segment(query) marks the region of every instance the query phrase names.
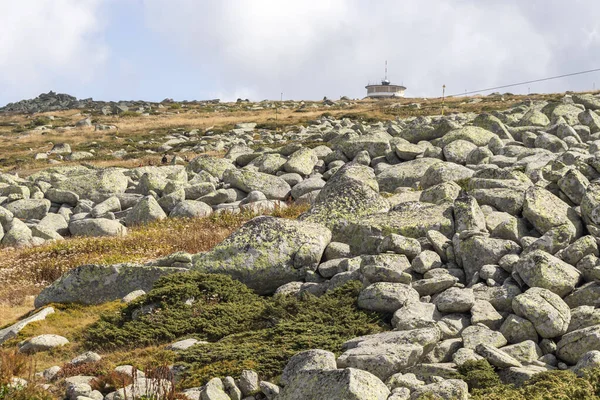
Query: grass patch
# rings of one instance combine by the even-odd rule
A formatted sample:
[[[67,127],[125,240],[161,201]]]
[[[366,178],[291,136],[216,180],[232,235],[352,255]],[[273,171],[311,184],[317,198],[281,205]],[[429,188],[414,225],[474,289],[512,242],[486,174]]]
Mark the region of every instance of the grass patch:
[[[214,342],[209,344],[196,346],[177,354],[177,361],[186,367],[183,387],[200,385],[216,376],[235,375],[248,368],[254,369],[265,379],[272,379],[278,376],[289,358],[300,350],[319,348],[339,353],[344,342],[354,337],[382,331],[385,326],[381,316],[358,309],[356,303],[358,294],[362,286],[360,282],[352,282],[319,298],[308,294],[299,298],[292,296],[278,296],[267,298],[256,295],[244,285],[224,275],[191,273],[162,277],[147,295],[124,308],[121,312],[106,315],[98,322],[87,329],[84,342],[90,348],[108,351],[166,343],[186,336]],[[154,308],[149,313],[135,317],[136,312],[145,306]],[[193,304],[186,304],[187,299],[194,299]]]
[[[30,296],[38,294],[41,289],[58,278],[65,272],[80,265],[89,264],[108,264],[124,262],[141,262],[157,258],[179,251],[194,253],[209,250],[257,214],[246,212],[237,214],[225,213],[212,215],[206,218],[182,219],[168,219],[129,230],[129,235],[122,237],[93,238],[87,237],[70,238],[64,241],[49,243],[35,248],[3,250],[0,259],[0,302],[12,307],[26,304]],[[304,206],[291,205],[287,208],[275,210],[271,215],[286,218],[295,218],[308,208]],[[12,322],[8,317],[2,320],[2,324]]]

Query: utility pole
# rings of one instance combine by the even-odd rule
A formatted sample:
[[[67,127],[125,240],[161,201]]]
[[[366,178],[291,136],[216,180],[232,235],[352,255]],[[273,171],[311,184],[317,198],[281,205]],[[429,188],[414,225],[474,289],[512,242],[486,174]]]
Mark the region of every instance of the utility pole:
[[[282,105],[283,93],[282,91],[280,94],[280,102],[277,106],[276,104],[276,131],[279,131],[278,118],[278,113],[279,107]]]
[[[445,90],[446,86],[444,83],[443,88],[442,103],[442,107],[441,114],[442,116],[444,115],[444,111],[445,95]]]

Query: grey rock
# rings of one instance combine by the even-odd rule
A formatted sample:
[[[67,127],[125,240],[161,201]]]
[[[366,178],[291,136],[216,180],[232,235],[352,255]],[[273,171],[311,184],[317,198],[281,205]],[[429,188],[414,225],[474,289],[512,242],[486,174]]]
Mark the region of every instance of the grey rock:
[[[283,166],[284,170],[289,173],[297,173],[305,176],[310,174],[315,166],[318,160],[317,156],[312,149],[308,148],[301,148],[301,149],[293,153],[288,160]]]
[[[432,165],[442,161],[438,159],[428,158],[422,158],[395,165],[385,170],[376,177],[381,190],[392,193],[397,187],[415,187],[423,177],[423,172]]]
[[[415,258],[411,264],[412,269],[416,272],[423,274],[430,270],[442,267],[441,257],[435,252],[428,250],[424,250]]]
[[[421,246],[420,242],[416,239],[412,238],[408,238],[400,235],[394,234],[390,234],[384,238],[379,246],[378,252],[382,253],[387,252],[393,252],[393,253],[406,255],[409,260],[412,260],[416,257],[421,253]]]
[[[44,320],[47,316],[55,312],[53,307],[47,307],[39,311],[26,318],[22,319],[14,324],[0,330],[0,344],[4,343],[4,342],[17,336],[17,335],[22,329],[28,325],[33,322],[40,321]]]
[[[543,356],[543,352],[536,342],[532,340],[527,340],[522,342],[508,346],[503,347],[501,350],[505,353],[524,364],[530,364],[534,363]]]
[[[531,288],[525,292],[515,297],[513,301],[513,310],[517,315],[527,319],[532,322],[540,336],[544,338],[553,338],[562,335],[567,331],[570,321],[570,311],[568,305],[556,294],[546,289],[540,288]]]
[[[4,207],[13,214],[17,218],[25,220],[33,219],[40,220],[46,216],[52,203],[46,199],[22,199],[9,203]]]
[[[464,289],[453,287],[446,290],[437,296],[434,303],[440,312],[451,313],[461,313],[470,311],[475,301],[474,295],[472,289]]]
[[[370,285],[361,291],[358,298],[358,306],[369,311],[386,312],[392,313],[400,308],[408,301],[418,301],[420,295],[416,291],[406,284],[398,283],[378,282]]]
[[[55,189],[72,192],[78,195],[80,199],[89,199],[95,202],[100,202],[114,195],[124,193],[128,185],[127,177],[120,170],[114,170],[108,169],[97,171],[83,171],[77,174],[70,175],[59,181],[52,183]]]
[[[35,300],[35,307],[38,308],[50,303],[70,303],[97,304],[122,298],[133,291],[140,289],[148,292],[156,280],[164,275],[186,271],[185,269],[169,267],[148,267],[132,264],[116,264],[107,266],[95,265],[86,265],[70,270],[49,286],[42,290]]]
[[[284,386],[288,385],[299,371],[310,370],[333,370],[337,369],[336,358],[335,354],[331,352],[323,350],[307,350],[295,354],[295,355],[290,358],[283,371],[280,380],[281,384]]]
[[[26,340],[19,345],[19,353],[35,353],[52,349],[56,347],[67,345],[69,342],[66,338],[58,335],[50,334],[44,334]]]
[[[483,357],[492,365],[498,368],[522,367],[521,362],[507,354],[503,351],[492,346],[488,345],[484,343],[479,343],[476,348],[476,352]]]
[[[292,380],[280,393],[278,400],[297,400],[322,398],[333,399],[362,400],[385,400],[389,397],[390,392],[386,385],[378,378],[369,372],[347,367],[346,369],[330,370],[311,370],[299,372]]]
[[[547,289],[560,296],[563,297],[572,291],[580,280],[581,274],[576,268],[541,250],[536,250],[521,257],[519,261],[514,267],[514,269],[528,286]]]
[[[233,187],[248,193],[252,191],[261,191],[268,199],[283,200],[287,197],[291,189],[288,183],[281,178],[267,174],[248,170],[243,170],[229,169],[224,172],[223,181]]]
[[[531,340],[537,343],[538,341],[538,334],[532,322],[525,318],[520,317],[511,313],[500,326],[500,331],[505,337],[509,343],[513,344],[522,342],[527,340]]]
[[[600,351],[596,350],[592,350],[584,354],[573,368],[572,371],[577,375],[581,377],[585,374],[586,370],[588,370],[600,367]]]
[[[581,236],[582,226],[579,216],[564,202],[545,189],[538,187],[532,187],[525,193],[525,200],[523,208],[523,215],[540,233],[544,234],[554,228],[564,225],[568,226],[573,239]]]
[[[496,310],[490,302],[483,300],[476,300],[470,310],[472,316],[471,321],[472,325],[482,324],[490,328],[490,329],[497,330],[503,322],[503,318],[501,314],[496,311]]]
[[[594,350],[600,350],[600,325],[594,325],[589,327],[584,328],[565,334],[557,344],[557,357],[568,364],[575,364],[588,352]]]
[[[499,332],[491,330],[486,325],[473,325],[467,327],[462,331],[461,336],[463,340],[463,347],[474,350],[476,349],[478,345],[483,343],[494,347],[499,348],[507,344],[506,338]]]
[[[335,240],[341,241],[350,244],[353,253],[359,254],[376,250],[384,237],[392,233],[417,239],[426,236],[428,231],[436,230],[447,237],[451,237],[454,232],[454,224],[451,205],[437,205],[415,202],[410,202],[398,205],[388,213],[379,213],[366,216],[339,228],[336,232]]]
[[[157,201],[151,196],[146,196],[135,205],[128,213],[125,222],[127,226],[131,226],[142,225],[167,218],[167,214],[163,210]]]
[[[427,394],[432,396],[437,399],[448,399],[467,400],[469,396],[467,383],[458,379],[449,379],[443,381],[429,384],[418,388],[413,391],[410,398],[412,400],[416,400]]]
[[[442,317],[434,304],[411,300],[407,302],[403,307],[395,311],[391,323],[394,328],[399,331],[433,327],[437,325],[437,323]]]
[[[325,249],[331,239],[331,232],[323,226],[313,223],[268,217],[257,217],[248,222],[209,252],[197,254],[193,258],[194,269],[214,273],[224,273],[244,283],[261,294],[273,293],[278,287],[286,283],[303,279],[308,269],[314,271],[317,267]],[[273,252],[272,248],[277,248],[278,252]]]
[[[123,236],[127,235],[127,228],[119,223],[119,221],[106,219],[107,218],[99,218],[95,219],[85,219],[73,221],[69,224],[69,231],[74,236],[89,236],[94,237],[117,236]]]
[[[387,332],[354,339],[343,346],[348,349],[336,360],[339,368],[351,367],[368,371],[384,381],[393,374],[416,364],[424,353],[429,351],[440,340],[440,331],[436,328],[426,328],[409,331],[393,332]]]
[[[426,169],[420,180],[420,186],[425,189],[427,189],[442,183],[462,181],[469,179],[473,174],[474,171],[461,165],[448,162],[434,162]]]
[[[184,200],[176,205],[170,213],[168,217],[175,218],[193,218],[206,217],[212,214],[213,210],[209,205],[200,201],[192,200]]]
[[[239,388],[244,396],[248,396],[249,395],[254,394],[260,390],[258,377],[257,373],[251,370],[243,370],[240,376],[238,384]]]
[[[321,223],[331,228],[344,221],[356,220],[366,215],[388,211],[390,206],[387,200],[380,196],[378,183],[372,170],[368,167],[352,163],[348,163],[338,170],[335,174],[320,191],[309,211],[299,218],[307,221]]]

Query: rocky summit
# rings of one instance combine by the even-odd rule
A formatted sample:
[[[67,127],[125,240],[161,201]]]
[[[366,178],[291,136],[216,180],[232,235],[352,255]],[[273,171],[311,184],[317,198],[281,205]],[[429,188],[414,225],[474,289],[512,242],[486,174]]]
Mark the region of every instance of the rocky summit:
[[[73,240],[123,239],[149,224],[179,219],[251,217],[219,243],[197,254],[181,251],[158,258],[128,261],[117,257],[72,268],[48,282],[35,299],[36,312],[0,330],[0,344],[17,346],[19,354],[47,353],[47,358],[77,348],[78,358],[40,371],[40,379],[69,399],[173,398],[175,392],[189,400],[306,400],[321,399],[376,400],[485,398],[477,389],[498,388],[525,399],[545,378],[583,382],[600,367],[600,209],[600,95],[568,93],[549,100],[526,101],[486,113],[463,112],[446,115],[425,115],[376,121],[321,115],[293,134],[279,134],[269,146],[256,145],[254,125],[239,125],[236,140],[227,141],[221,154],[203,154],[174,165],[129,167],[69,164],[43,169],[24,177],[0,173],[0,243],[11,251],[33,251],[62,242],[67,253]],[[60,321],[61,314],[80,313],[101,306],[110,311],[83,332],[62,338],[55,329],[40,333],[31,328],[41,319]],[[117,360],[111,350],[139,346],[166,346],[166,374],[143,371]],[[44,107],[74,107],[73,99],[56,96],[8,106],[7,110],[38,111]],[[101,368],[75,367],[84,364],[115,368],[126,384],[98,378]],[[304,207],[296,219],[271,214],[300,204]]]

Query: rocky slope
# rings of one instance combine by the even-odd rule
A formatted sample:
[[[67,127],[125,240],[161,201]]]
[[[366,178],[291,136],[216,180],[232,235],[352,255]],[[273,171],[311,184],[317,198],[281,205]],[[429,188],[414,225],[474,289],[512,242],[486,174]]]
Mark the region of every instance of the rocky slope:
[[[33,99],[22,100],[15,103],[10,103],[0,108],[0,113],[6,112],[29,113],[40,113],[44,112],[77,109],[84,109],[95,110],[106,115],[113,114],[119,114],[129,110],[148,109],[158,106],[158,103],[145,102],[141,101],[125,101],[115,102],[95,101],[91,98],[85,99],[77,99],[76,97],[66,94],[51,92],[41,94],[37,97]],[[211,100],[204,103],[218,103],[220,100]],[[165,99],[163,103],[171,103],[173,100]]]
[[[363,283],[357,301],[359,308],[389,315],[393,330],[348,340],[341,355],[314,349],[290,358],[278,385],[261,381],[249,370],[237,381],[217,378],[187,392],[190,399],[351,399],[416,399],[426,392],[443,399],[468,398],[468,384],[457,378],[457,368],[470,360],[485,359],[496,368],[502,380],[519,386],[539,372],[570,369],[578,373],[600,365],[599,261],[600,217],[600,96],[567,94],[560,102],[528,103],[506,111],[480,115],[460,114],[447,117],[422,117],[370,125],[326,118],[313,125],[312,146],[293,144],[276,149],[253,149],[241,144],[231,147],[224,159],[200,157],[183,167],[95,170],[80,169],[45,171],[27,179],[4,183],[4,192],[9,193],[0,217],[10,245],[24,232],[25,243],[35,243],[46,218],[56,219],[73,234],[95,234],[104,223],[114,225],[114,234],[123,234],[124,226],[169,216],[195,216],[217,211],[281,206],[286,198],[310,203],[310,208],[297,222],[258,216],[208,253],[178,254],[143,265],[83,266],[69,272],[41,293],[35,302],[38,307],[54,302],[81,302],[89,304],[118,299],[136,290],[148,291],[159,275],[191,270],[229,275],[262,295],[296,296],[306,293],[320,296],[352,280]],[[117,391],[105,399],[123,398]]]

